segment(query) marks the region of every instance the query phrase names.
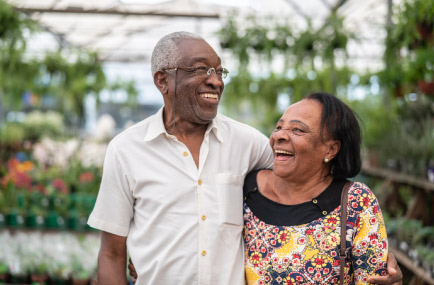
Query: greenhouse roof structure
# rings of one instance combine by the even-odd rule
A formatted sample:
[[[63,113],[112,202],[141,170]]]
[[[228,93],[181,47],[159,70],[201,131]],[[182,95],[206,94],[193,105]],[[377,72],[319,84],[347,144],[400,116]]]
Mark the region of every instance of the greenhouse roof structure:
[[[236,1],[226,0],[174,0],[170,1],[156,0],[7,0],[15,9],[38,21],[45,32],[37,35],[29,48],[31,52],[37,55],[47,49],[55,49],[60,45],[64,47],[77,47],[98,52],[100,59],[106,62],[133,63],[149,63],[152,49],[160,37],[174,31],[183,30],[197,33],[209,41],[214,47],[219,48],[217,33],[226,18],[235,13],[240,16],[250,14],[258,17],[270,15],[278,19],[288,19],[301,26],[306,25],[309,17],[313,26],[323,25],[334,8],[340,16],[345,16],[345,27],[357,35],[358,41],[350,42],[348,46],[349,55],[355,66],[374,69],[381,66],[385,32],[384,28],[387,20],[388,8],[393,0],[311,0],[307,1],[285,0],[240,0]]]

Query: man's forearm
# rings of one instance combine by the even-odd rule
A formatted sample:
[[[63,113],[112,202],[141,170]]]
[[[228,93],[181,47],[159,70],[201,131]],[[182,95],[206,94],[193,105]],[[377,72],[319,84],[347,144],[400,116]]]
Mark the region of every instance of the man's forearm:
[[[111,256],[100,252],[98,259],[98,284],[110,285],[113,284],[115,285],[120,284],[127,284],[126,271],[126,256],[122,257],[123,256]]]

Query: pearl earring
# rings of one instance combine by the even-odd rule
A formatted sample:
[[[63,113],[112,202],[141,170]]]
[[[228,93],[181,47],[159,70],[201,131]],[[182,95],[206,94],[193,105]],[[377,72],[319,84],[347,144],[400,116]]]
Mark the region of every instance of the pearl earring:
[[[324,160],[325,163],[328,163],[329,161],[328,157],[327,159],[326,157]]]

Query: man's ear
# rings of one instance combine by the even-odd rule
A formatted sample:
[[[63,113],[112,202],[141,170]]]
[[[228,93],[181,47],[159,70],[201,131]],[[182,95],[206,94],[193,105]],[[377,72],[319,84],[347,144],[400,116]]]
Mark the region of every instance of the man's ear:
[[[160,70],[155,72],[153,77],[155,86],[158,88],[163,95],[167,95],[169,90],[168,83],[168,74],[165,72]]]

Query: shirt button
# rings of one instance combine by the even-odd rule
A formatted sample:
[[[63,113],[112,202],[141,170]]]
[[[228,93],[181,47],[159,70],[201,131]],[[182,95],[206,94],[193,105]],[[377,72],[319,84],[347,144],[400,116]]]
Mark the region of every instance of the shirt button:
[[[204,250],[203,252],[202,250],[202,254],[201,252],[202,256],[206,256],[207,252]]]
[[[315,199],[314,198],[312,202],[315,204],[317,204],[318,201]]]
[[[183,156],[188,156],[188,152],[184,151],[183,154]]]
[[[204,222],[206,219],[206,215],[202,215],[202,217],[201,217]]]
[[[202,180],[199,179],[198,182],[199,185],[202,185]]]
[[[323,211],[322,213],[323,215],[327,215],[327,211]]]

